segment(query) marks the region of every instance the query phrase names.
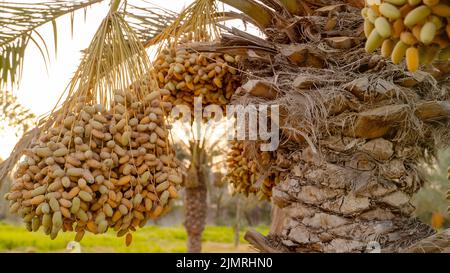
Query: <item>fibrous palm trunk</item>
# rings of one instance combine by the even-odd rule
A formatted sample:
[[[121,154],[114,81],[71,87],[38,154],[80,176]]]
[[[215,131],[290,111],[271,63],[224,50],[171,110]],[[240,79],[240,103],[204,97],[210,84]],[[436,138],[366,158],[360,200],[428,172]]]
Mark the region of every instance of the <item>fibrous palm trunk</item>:
[[[348,6],[337,6],[324,9],[312,16],[294,19],[302,26],[300,39],[304,42],[300,44],[273,44],[278,53],[269,57],[252,55],[244,66],[253,75],[272,83],[278,91],[277,99],[259,97],[255,99],[253,90],[243,90],[242,97],[236,96],[233,102],[260,103],[263,98],[267,103],[280,105],[281,111],[280,123],[283,139],[276,154],[277,160],[273,162],[273,169],[284,170],[286,178],[273,189],[273,202],[284,211],[269,236],[263,239],[251,233],[246,237],[263,251],[315,252],[366,252],[378,247],[382,251],[402,251],[418,241],[435,233],[431,228],[414,218],[411,198],[425,182],[421,175],[419,165],[432,159],[438,147],[450,145],[449,131],[450,87],[448,76],[436,70],[411,74],[405,71],[404,66],[393,65],[376,54],[366,54],[363,47],[362,31],[359,10]]]

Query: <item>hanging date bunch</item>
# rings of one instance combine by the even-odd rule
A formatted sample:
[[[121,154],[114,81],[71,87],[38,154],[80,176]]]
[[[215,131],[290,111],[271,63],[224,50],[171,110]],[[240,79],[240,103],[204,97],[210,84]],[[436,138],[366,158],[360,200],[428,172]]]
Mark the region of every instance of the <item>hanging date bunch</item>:
[[[41,229],[53,239],[62,231],[76,231],[75,240],[81,241],[86,231],[96,234],[104,233],[109,229],[114,229],[119,237],[124,235],[128,246],[132,240],[131,232],[145,225],[148,219],[156,219],[169,211],[172,200],[177,197],[181,176],[169,139],[169,133],[165,119],[170,103],[161,101],[168,92],[142,82],[152,67],[139,40],[120,14],[113,11],[105,18],[85,54],[69,86],[68,99],[41,124],[41,134],[32,141],[25,150],[20,151],[24,156],[13,176],[14,181],[10,190],[5,197],[10,203],[10,212],[21,216],[30,232]]]
[[[36,231],[43,225],[44,232],[55,238],[60,230],[77,232],[76,240],[80,240],[86,230],[95,234],[105,232],[110,227],[114,228],[120,236],[145,224],[148,219],[158,217],[169,208],[170,200],[177,197],[177,189],[182,180],[168,143],[168,133],[164,123],[164,112],[161,104],[159,91],[154,91],[146,96],[144,100],[140,100],[130,92],[115,91],[113,107],[109,111],[99,104],[94,105],[87,103],[83,97],[78,98],[74,111],[67,114],[62,122],[56,124],[32,144],[31,148],[25,150],[25,159],[20,163],[10,193],[5,197],[11,201],[10,212],[20,214],[30,230]]]
[[[394,64],[398,64],[405,58],[408,71],[415,72],[421,64],[429,64],[436,60],[447,61],[450,57],[450,0],[366,0],[367,6],[362,9],[362,15],[365,19],[364,24],[364,32],[367,38],[365,49],[370,53],[381,47],[381,53],[383,57],[390,58]]]
[[[270,166],[274,159],[271,152],[259,152],[258,158],[260,160],[252,159],[245,155],[245,151],[244,142],[240,141],[232,141],[231,144],[230,150],[227,155],[226,161],[227,165],[227,173],[223,180],[233,185],[234,192],[243,194],[247,196],[254,193],[260,200],[270,200],[272,193],[272,188],[279,183],[281,174],[276,171],[271,171],[263,177],[261,177],[263,167],[266,171],[268,166]]]
[[[201,97],[203,104],[207,105],[211,104],[215,104],[223,106],[229,102],[235,90],[239,87],[240,77],[238,73],[237,66],[239,58],[227,54],[217,53],[201,53],[181,48],[177,49],[173,48],[165,48],[159,55],[155,63],[155,73],[158,80],[159,87],[169,90],[172,93],[167,97],[167,101],[177,105],[182,104],[192,106],[194,101],[194,97]]]

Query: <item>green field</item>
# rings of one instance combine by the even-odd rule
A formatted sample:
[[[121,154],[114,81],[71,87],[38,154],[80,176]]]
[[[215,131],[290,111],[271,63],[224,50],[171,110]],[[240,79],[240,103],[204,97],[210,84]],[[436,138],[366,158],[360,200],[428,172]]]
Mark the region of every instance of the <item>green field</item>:
[[[133,243],[128,247],[125,246],[124,237],[118,239],[112,231],[102,235],[93,235],[87,232],[81,243],[82,252],[186,252],[186,246],[187,234],[182,226],[171,227],[151,226],[147,226],[133,233]],[[62,233],[53,241],[41,231],[35,232],[28,232],[22,225],[18,225],[0,222],[0,252],[65,252],[66,244],[74,238],[74,233]],[[230,227],[216,226],[207,226],[203,236],[203,252],[251,252],[252,250],[243,237],[245,230],[241,230],[240,235],[240,244],[238,248],[235,248],[233,242],[233,229]],[[267,234],[268,230],[265,226],[254,228],[263,234]]]

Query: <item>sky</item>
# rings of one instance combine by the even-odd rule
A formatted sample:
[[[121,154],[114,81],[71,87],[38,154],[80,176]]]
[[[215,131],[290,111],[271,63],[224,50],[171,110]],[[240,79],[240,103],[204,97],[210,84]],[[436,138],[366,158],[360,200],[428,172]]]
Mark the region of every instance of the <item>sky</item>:
[[[61,17],[57,21],[57,34],[58,38],[57,47],[57,52],[55,57],[53,37],[53,29],[51,24],[44,25],[37,30],[44,38],[47,42],[48,49],[50,54],[50,60],[46,67],[42,57],[37,47],[30,43],[25,53],[24,67],[20,86],[12,90],[15,96],[17,96],[19,103],[28,108],[38,116],[42,115],[52,110],[65,89],[78,65],[81,57],[81,50],[87,48],[101,21],[107,15],[109,8],[109,1],[103,1],[88,7],[85,20],[83,10],[75,12],[74,31],[72,37],[70,27],[70,15]],[[6,158],[9,154],[18,140],[13,131],[7,130],[0,133],[0,139],[2,144],[0,148],[0,158]],[[146,0],[146,1],[174,11],[180,11],[183,7],[192,1],[187,0],[168,0],[164,1],[156,0]],[[6,0],[13,2],[40,2],[35,0]],[[129,3],[137,2],[142,3],[141,1],[133,0],[128,0]]]
[[[43,36],[47,43],[51,58],[47,70],[42,57],[37,47],[31,44],[26,50],[23,74],[23,77],[19,87],[13,90],[20,103],[32,110],[35,114],[40,115],[50,111],[55,104],[69,82],[80,61],[81,55],[81,50],[87,48],[101,21],[107,15],[109,8],[109,1],[102,1],[101,3],[95,4],[87,9],[87,13],[86,20],[84,20],[84,11],[81,10],[75,13],[74,30],[73,37],[71,34],[70,25],[70,16],[66,16],[60,17],[57,21],[57,31],[58,35],[57,52],[55,57],[52,25],[48,24],[38,29],[39,33]],[[149,3],[156,3],[161,6],[178,12],[188,0],[176,0],[162,1],[154,0]],[[29,0],[14,0],[22,2],[34,2]],[[129,2],[138,2],[130,0]]]

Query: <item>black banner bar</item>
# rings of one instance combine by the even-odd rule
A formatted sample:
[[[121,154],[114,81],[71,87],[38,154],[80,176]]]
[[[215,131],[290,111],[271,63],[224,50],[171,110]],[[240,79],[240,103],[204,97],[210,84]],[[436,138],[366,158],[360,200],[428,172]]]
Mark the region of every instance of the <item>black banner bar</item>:
[[[2,268],[20,268],[21,273],[28,269],[34,271],[40,268],[52,271],[76,271],[81,273],[96,272],[136,272],[131,270],[137,268],[142,268],[139,272],[252,272],[281,272],[292,273],[313,271],[326,272],[323,270],[332,270],[330,272],[405,272],[409,270],[415,270],[418,262],[423,259],[423,264],[427,264],[433,267],[440,264],[444,266],[450,261],[450,254],[311,254],[289,253],[266,254],[260,253],[217,253],[197,254],[179,253],[173,254],[157,253],[153,254],[135,253],[112,254],[108,253],[97,254],[79,253],[75,254],[65,253],[48,253],[44,254],[34,253],[0,253],[0,263]],[[56,263],[61,265],[56,267]]]

